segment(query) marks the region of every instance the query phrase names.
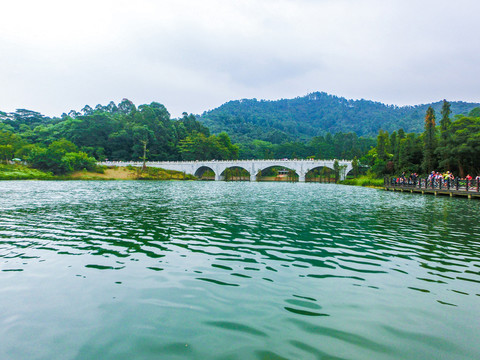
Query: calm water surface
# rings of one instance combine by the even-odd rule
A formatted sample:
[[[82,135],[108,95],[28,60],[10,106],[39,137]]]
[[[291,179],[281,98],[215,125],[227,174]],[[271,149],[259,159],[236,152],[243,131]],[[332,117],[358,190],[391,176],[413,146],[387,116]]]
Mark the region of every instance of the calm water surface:
[[[0,359],[409,359],[480,359],[480,201],[404,194],[362,188],[321,184],[280,183],[172,182],[77,182],[2,181],[0,187]]]

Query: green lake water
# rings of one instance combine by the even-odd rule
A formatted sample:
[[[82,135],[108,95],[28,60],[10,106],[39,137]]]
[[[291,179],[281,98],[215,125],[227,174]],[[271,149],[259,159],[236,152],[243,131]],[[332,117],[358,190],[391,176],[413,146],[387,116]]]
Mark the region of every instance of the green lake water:
[[[53,359],[444,359],[480,359],[480,201],[473,200],[416,195],[355,187],[306,183],[190,182],[2,181],[0,187],[0,359],[11,360]]]

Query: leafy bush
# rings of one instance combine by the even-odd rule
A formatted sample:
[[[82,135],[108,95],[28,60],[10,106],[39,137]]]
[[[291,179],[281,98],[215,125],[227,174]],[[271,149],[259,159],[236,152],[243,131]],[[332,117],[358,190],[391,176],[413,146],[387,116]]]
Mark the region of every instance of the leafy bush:
[[[64,155],[61,160],[63,166],[66,170],[66,172],[70,172],[78,170],[86,169],[88,171],[94,171],[96,168],[96,161],[94,157],[89,157],[87,153],[81,152],[71,152]]]
[[[341,184],[348,185],[362,186],[369,187],[382,187],[384,184],[384,179],[380,178],[376,178],[371,176],[360,176],[360,177],[353,179],[342,180]]]

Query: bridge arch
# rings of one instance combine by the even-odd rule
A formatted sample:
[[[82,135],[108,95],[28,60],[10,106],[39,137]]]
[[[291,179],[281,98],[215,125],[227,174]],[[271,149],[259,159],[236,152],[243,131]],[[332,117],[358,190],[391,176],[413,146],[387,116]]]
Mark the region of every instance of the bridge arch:
[[[289,179],[292,181],[298,181],[301,174],[295,166],[290,166],[294,164],[288,164],[288,166],[284,164],[269,164],[266,166],[259,167],[255,176],[258,181],[258,176],[264,176],[270,169],[281,168],[282,170],[275,172],[275,178],[284,178]],[[286,172],[282,172],[283,169]]]
[[[211,172],[213,173],[213,177],[211,177],[211,180],[216,180],[217,175],[212,167],[210,167],[205,165],[202,165],[198,166],[193,175],[198,178],[202,178],[205,173]],[[210,176],[207,178],[210,179]]]
[[[310,182],[332,182],[332,178],[334,179],[335,176],[333,166],[332,167],[325,165],[319,165],[308,170],[305,175],[305,181]]]
[[[250,181],[251,177],[251,172],[248,171],[245,167],[237,165],[233,165],[235,166],[229,166],[224,168],[224,169],[219,175],[222,180],[231,181]]]

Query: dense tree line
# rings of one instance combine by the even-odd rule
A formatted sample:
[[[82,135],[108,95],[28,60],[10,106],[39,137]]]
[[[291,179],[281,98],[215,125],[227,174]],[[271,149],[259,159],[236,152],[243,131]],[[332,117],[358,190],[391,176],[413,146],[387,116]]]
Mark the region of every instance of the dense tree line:
[[[438,123],[434,107],[428,107],[424,116],[423,133],[407,132],[401,128],[391,132],[380,130],[376,138],[359,136],[354,132],[327,133],[311,137],[306,140],[299,140],[279,130],[263,129],[263,134],[269,134],[269,142],[259,132],[258,137],[245,137],[245,141],[234,144],[226,132],[215,135],[193,115],[185,113],[178,119],[172,119],[164,106],[155,102],[137,107],[130,101],[125,99],[118,105],[112,102],[105,106],[98,105],[94,108],[87,105],[79,112],[72,111],[57,118],[50,118],[34,111],[20,109],[13,113],[0,113],[0,160],[8,161],[15,157],[26,161],[37,168],[60,174],[79,169],[93,169],[97,160],[197,160],[299,158],[334,159],[360,159],[360,165],[368,165],[376,176],[406,172],[426,173],[435,170],[451,170],[461,175],[480,171],[479,157],[480,143],[480,107],[472,109],[467,115],[457,115],[452,118],[452,105],[444,101],[440,109],[441,119]]]
[[[315,136],[339,133],[348,133],[353,132],[360,136],[374,137],[380,129],[391,132],[401,127],[407,132],[423,132],[423,119],[425,112],[430,105],[438,113],[442,106],[442,102],[425,105],[399,107],[366,100],[350,100],[320,92],[316,92],[305,96],[292,99],[284,99],[273,101],[246,99],[228,102],[219,107],[208,112],[203,113],[199,120],[207,126],[214,134],[224,130],[230,135],[233,141],[243,143],[256,139],[278,144],[288,141],[308,141]],[[451,102],[451,110],[453,115],[467,113],[475,107],[480,107],[479,103]]]
[[[456,115],[452,121],[451,116],[451,104],[444,100],[440,112],[441,120],[438,122],[435,110],[431,106],[427,109],[424,119],[424,133],[407,133],[402,129],[394,131],[390,134],[386,131],[380,130],[377,137],[377,145],[362,158],[363,162],[371,166],[372,170],[376,175],[410,173],[427,174],[433,171],[450,171],[462,177],[468,174],[480,174],[480,107],[474,108],[466,115]]]
[[[260,140],[255,140],[240,144],[240,158],[245,159],[273,159],[290,158],[288,159],[301,158],[332,159],[351,159],[362,156],[372,148],[376,143],[374,138],[367,138],[359,137],[354,133],[339,133],[333,134],[328,133],[324,136],[316,136],[307,142],[295,141],[288,141],[278,144]]]
[[[214,135],[193,116],[184,113],[182,119],[172,120],[165,106],[154,102],[148,105],[142,105],[137,108],[131,101],[124,99],[119,105],[112,102],[108,106],[97,105],[94,109],[87,105],[80,112],[72,111],[57,118],[48,118],[37,112],[21,109],[9,114],[0,113],[0,156],[6,160],[15,156],[27,161],[35,167],[57,173],[64,173],[77,167],[67,165],[66,157],[71,160],[74,152],[77,158],[87,158],[95,160],[138,160],[145,157],[149,160],[234,159],[238,157],[238,147],[231,142],[227,134]],[[64,148],[61,152],[57,151],[60,143]]]

